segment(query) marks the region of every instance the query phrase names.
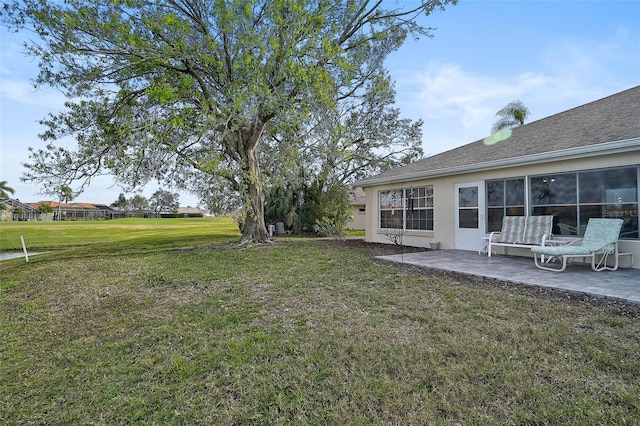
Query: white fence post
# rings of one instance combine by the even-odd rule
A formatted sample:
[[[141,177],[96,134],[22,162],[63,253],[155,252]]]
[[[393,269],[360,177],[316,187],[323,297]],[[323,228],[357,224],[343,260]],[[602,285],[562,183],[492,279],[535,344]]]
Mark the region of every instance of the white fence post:
[[[28,262],[29,261],[28,254],[26,246],[24,239],[25,238],[21,235],[20,237],[24,254],[26,262]]]

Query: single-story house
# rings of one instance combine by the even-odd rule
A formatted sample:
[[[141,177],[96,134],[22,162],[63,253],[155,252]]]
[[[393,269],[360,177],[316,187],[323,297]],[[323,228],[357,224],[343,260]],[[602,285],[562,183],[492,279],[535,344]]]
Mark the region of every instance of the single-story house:
[[[4,199],[0,199],[0,203],[3,207],[0,207],[0,221],[21,221],[38,220],[40,215],[35,208],[28,204],[23,203],[16,199],[6,198]]]
[[[49,205],[53,210],[53,212],[40,215],[39,220],[50,221],[59,221],[61,217],[63,221],[84,221],[108,219],[113,219],[123,217],[122,213],[104,204],[87,203],[83,202],[61,203],[54,201],[41,201],[33,203],[26,203],[37,211],[41,205]]]
[[[620,250],[634,254],[634,268],[640,268],[640,242],[638,216],[638,204],[640,197],[640,85],[616,94],[569,110],[382,173],[356,183],[366,191],[366,242],[397,243],[398,232],[402,232],[402,244],[417,247],[429,247],[432,240],[440,241],[440,249],[481,250],[489,232],[501,230],[503,216],[554,215],[554,233],[558,238],[581,237],[589,218],[619,217],[625,221],[620,236]],[[508,254],[531,256],[529,249],[509,248]]]
[[[112,219],[124,217],[124,213],[104,204],[86,203],[79,202],[77,203],[64,204],[54,201],[43,201],[28,203],[23,203],[18,200],[12,199],[0,199],[0,204],[4,205],[0,212],[0,220],[7,221],[58,221],[60,217],[64,220],[91,220]],[[48,213],[41,213],[40,208],[44,205],[50,206],[53,211]]]
[[[362,188],[356,187],[349,188],[349,203],[351,207],[351,220],[347,223],[346,228],[352,230],[364,230],[366,225],[366,218],[365,213],[366,211],[365,192]]]
[[[193,218],[200,217],[204,217],[205,211],[199,208],[195,207],[187,206],[189,207],[180,207],[175,211],[164,211],[160,212],[160,217],[181,217],[186,218],[190,217]]]

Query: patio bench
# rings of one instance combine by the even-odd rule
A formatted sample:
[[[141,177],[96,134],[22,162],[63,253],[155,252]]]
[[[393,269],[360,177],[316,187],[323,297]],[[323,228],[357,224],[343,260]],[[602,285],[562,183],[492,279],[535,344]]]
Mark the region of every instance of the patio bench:
[[[487,241],[486,248],[488,257],[492,256],[493,247],[503,247],[503,254],[505,254],[506,247],[523,248],[529,249],[536,246],[545,247],[553,237],[552,233],[553,219],[553,215],[543,215],[539,216],[504,216],[501,231],[495,231],[490,233]]]

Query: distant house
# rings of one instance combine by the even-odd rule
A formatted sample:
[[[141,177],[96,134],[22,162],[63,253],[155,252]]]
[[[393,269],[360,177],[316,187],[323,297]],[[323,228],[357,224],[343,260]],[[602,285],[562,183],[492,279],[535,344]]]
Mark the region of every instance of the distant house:
[[[124,212],[115,209],[109,206],[103,204],[83,203],[72,203],[66,204],[53,201],[41,201],[30,203],[23,203],[17,200],[11,199],[2,199],[0,202],[5,207],[0,212],[0,218],[4,221],[18,220],[33,221],[56,221],[60,220],[75,221],[91,220],[114,219],[124,217]],[[49,205],[54,210],[49,213],[40,213],[40,209],[42,205]]]
[[[26,203],[37,211],[43,203],[52,206],[53,212],[42,216],[40,220],[69,221],[85,221],[92,220],[113,219],[123,217],[123,213],[108,206],[103,204],[97,204],[80,202],[66,203],[60,203],[56,201],[41,201],[33,203]]]
[[[0,203],[6,207],[0,211],[0,219],[6,221],[16,220],[67,221],[83,221],[113,219],[128,217],[155,217],[156,213],[150,210],[140,211],[127,211],[115,208],[104,204],[96,203],[75,202],[71,203],[60,203],[56,201],[41,201],[30,203],[22,203],[17,200],[9,199],[0,199]],[[177,212],[161,212],[159,217],[203,217],[205,211],[198,208],[190,207],[179,207]],[[49,205],[54,211],[50,213],[40,213],[38,211],[43,204]]]
[[[620,245],[621,249],[636,254],[634,267],[640,267],[640,245],[638,215],[640,180],[640,85],[610,96],[519,127],[507,132],[465,145],[380,174],[356,183],[366,191],[366,242],[390,243],[390,231],[403,230],[403,244],[419,247],[428,247],[431,240],[438,240],[443,249],[479,250],[489,232],[501,229],[502,218],[506,215],[553,215],[557,223],[555,232],[560,238],[582,236],[589,218],[614,217],[624,219]],[[511,254],[531,255],[529,251],[514,249]]]
[[[0,199],[0,204],[2,204],[2,208],[0,211],[0,221],[24,221],[37,220],[39,216],[38,211],[28,204],[23,203],[15,199]]]
[[[351,206],[351,220],[347,224],[345,228],[355,230],[364,230],[366,225],[366,217],[365,213],[366,209],[365,196],[365,191],[361,188],[357,187],[355,188],[351,188],[349,192],[349,202]]]
[[[115,219],[124,217],[124,216],[123,212],[119,210],[108,205],[102,204],[92,204],[95,208],[100,210],[103,218],[106,219]]]
[[[176,212],[160,212],[160,217],[204,217],[205,211],[196,207],[179,207]]]
[[[56,221],[61,220],[92,220],[115,219],[126,217],[155,217],[156,213],[150,210],[140,211],[126,211],[109,206],[105,204],[95,203],[83,203],[77,202],[65,204],[54,201],[39,201],[35,203],[22,203],[18,200],[6,199],[0,199],[0,204],[5,205],[4,209],[0,210],[0,220],[52,220]],[[161,212],[159,217],[203,217],[205,211],[196,207],[179,207],[177,212]],[[39,213],[38,210],[44,204],[49,204],[54,211],[50,213]]]

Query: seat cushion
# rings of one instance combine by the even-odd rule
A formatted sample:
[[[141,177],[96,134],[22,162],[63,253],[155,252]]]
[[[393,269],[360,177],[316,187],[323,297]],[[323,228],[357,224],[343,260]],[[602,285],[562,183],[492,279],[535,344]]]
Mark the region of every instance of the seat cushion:
[[[500,236],[500,242],[507,243],[513,243],[521,241],[523,237],[525,226],[526,217],[522,216],[504,216]]]
[[[538,245],[542,244],[542,240],[545,235],[549,236],[552,232],[553,222],[553,216],[549,215],[545,215],[541,216],[528,216],[526,219],[526,224],[522,239],[518,241],[527,244]]]
[[[531,250],[534,253],[542,254],[550,256],[554,256],[573,255],[577,256],[584,255],[584,256],[592,254],[592,250],[588,247],[578,246],[544,246],[542,247],[532,247]]]

